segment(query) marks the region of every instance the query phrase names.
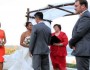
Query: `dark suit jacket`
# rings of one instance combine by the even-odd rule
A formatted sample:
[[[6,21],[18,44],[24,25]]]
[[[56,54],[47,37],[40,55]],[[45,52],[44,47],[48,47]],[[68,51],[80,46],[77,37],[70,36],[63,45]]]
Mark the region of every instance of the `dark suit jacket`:
[[[90,12],[88,11],[84,12],[83,14],[78,20],[76,24],[73,29],[72,33],[72,37],[69,42],[70,47],[72,48],[72,46],[75,46],[76,48],[77,49],[72,52],[72,55],[79,56],[90,56]]]
[[[49,54],[49,47],[48,46],[50,42],[51,34],[51,29],[42,22],[42,23],[37,24],[33,26],[31,37],[30,41],[30,45],[29,49],[32,54]]]

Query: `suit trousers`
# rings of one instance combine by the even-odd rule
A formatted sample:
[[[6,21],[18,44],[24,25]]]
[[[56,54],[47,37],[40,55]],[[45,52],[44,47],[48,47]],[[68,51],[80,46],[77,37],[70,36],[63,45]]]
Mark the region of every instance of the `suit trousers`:
[[[49,55],[47,54],[39,54],[41,55],[38,54],[34,54],[32,58],[32,61],[34,70],[50,70],[49,63]]]
[[[76,64],[77,70],[89,70],[89,62],[90,56],[76,56]]]

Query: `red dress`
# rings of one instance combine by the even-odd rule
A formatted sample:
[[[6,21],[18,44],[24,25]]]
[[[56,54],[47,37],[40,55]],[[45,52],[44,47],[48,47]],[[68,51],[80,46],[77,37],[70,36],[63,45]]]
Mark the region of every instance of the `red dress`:
[[[64,32],[60,32],[60,33],[57,37],[61,40],[61,44],[62,42],[64,46],[59,47],[61,46],[57,46],[51,45],[50,50],[51,51],[50,54],[51,59],[53,66],[54,69],[59,68],[59,70],[66,70],[66,58],[67,52],[66,47],[68,43],[68,39],[65,33]],[[54,33],[53,33],[52,36],[56,34]]]
[[[0,48],[0,62],[4,62],[4,58],[3,57],[5,54],[5,47],[3,46],[1,47]],[[0,39],[4,39],[5,35],[4,31],[2,30],[0,30]]]

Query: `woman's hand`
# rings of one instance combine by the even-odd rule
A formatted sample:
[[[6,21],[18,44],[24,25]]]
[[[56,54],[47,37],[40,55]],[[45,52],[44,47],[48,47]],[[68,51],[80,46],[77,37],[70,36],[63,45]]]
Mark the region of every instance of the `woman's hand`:
[[[59,44],[57,43],[52,44],[55,46],[59,46]]]
[[[7,41],[2,41],[4,40],[0,41],[0,46],[4,46],[6,42]]]
[[[5,40],[2,44],[4,46],[6,44]]]
[[[63,46],[63,43],[55,43],[52,45],[59,46]]]

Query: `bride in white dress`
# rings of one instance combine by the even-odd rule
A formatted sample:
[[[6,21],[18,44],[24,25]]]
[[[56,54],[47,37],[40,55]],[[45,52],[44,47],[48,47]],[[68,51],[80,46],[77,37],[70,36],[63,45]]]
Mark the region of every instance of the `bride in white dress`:
[[[29,55],[29,47],[28,49],[30,41],[30,36],[32,29],[32,23],[31,22],[27,22],[26,25],[27,31],[22,34],[21,37],[20,43],[21,47],[20,49],[16,51],[12,54],[10,55],[6,55],[4,56],[5,62],[13,60],[14,60],[16,61],[12,64],[11,65],[8,69],[9,70],[33,70],[32,65],[32,59]],[[9,64],[8,62],[7,66]]]

